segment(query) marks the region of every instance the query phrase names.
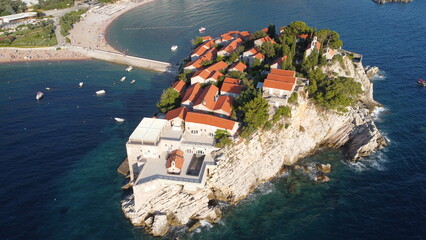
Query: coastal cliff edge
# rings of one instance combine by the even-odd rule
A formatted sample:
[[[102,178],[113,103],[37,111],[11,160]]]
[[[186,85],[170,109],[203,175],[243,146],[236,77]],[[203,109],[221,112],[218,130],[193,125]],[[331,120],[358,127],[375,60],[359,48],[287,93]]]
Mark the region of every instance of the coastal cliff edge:
[[[360,100],[345,113],[340,113],[319,108],[308,99],[303,90],[299,92],[298,103],[291,105],[293,116],[289,119],[283,119],[270,130],[256,132],[248,140],[240,139],[232,145],[214,152],[217,167],[206,181],[206,187],[196,192],[186,192],[181,185],[170,185],[165,187],[143,205],[141,209],[134,209],[133,195],[129,195],[122,202],[122,210],[134,225],[143,226],[150,233],[156,236],[161,236],[167,233],[172,226],[195,225],[192,223],[202,220],[217,222],[221,217],[221,209],[213,203],[217,201],[223,201],[234,204],[243,199],[248,195],[261,183],[269,180],[281,172],[283,167],[294,164],[300,159],[314,153],[318,149],[323,147],[342,148],[348,161],[355,161],[386,145],[386,141],[377,128],[371,116],[371,112],[378,104],[373,98],[373,85],[368,78],[361,63],[354,63],[348,58],[344,56],[344,64],[336,63],[323,69],[325,73],[353,78],[362,84],[364,93]]]

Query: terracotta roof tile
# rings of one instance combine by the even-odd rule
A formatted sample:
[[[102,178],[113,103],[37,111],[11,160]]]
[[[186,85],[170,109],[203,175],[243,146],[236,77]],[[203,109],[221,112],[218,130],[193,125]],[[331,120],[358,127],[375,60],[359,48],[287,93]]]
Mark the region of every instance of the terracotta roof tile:
[[[201,124],[208,125],[212,126],[229,130],[232,130],[237,122],[219,117],[203,113],[197,112],[188,112],[185,119],[185,122],[189,122]]]
[[[269,73],[271,74],[268,74],[266,79],[277,81],[290,83],[291,84],[295,84],[297,79],[296,78],[296,77],[285,76],[281,75],[273,74]]]
[[[224,83],[239,84],[240,82],[240,80],[238,79],[226,77],[224,80]]]
[[[187,89],[185,94],[182,100],[182,102],[188,101],[193,102],[194,102],[197,97],[201,94],[201,85],[200,83],[196,83],[192,85]]]
[[[242,72],[247,68],[247,65],[243,64],[245,63],[239,62],[238,63],[234,63],[234,64],[230,66],[230,70],[234,70]]]
[[[228,67],[228,64],[223,61],[219,61],[221,62],[218,62],[208,67],[207,70],[209,70],[211,72],[215,71],[219,71]]]
[[[262,60],[266,57],[261,53],[259,52],[254,55],[253,56],[253,57],[258,59]]]
[[[243,88],[243,86],[231,83],[224,82],[222,85],[221,90],[221,94],[225,93],[229,93],[240,94]]]
[[[295,77],[296,72],[294,71],[289,70],[277,69],[271,69],[270,73],[273,74],[285,76]]]
[[[176,169],[177,168],[181,170],[184,162],[183,153],[181,150],[175,149],[177,150],[172,151],[167,160],[166,167],[166,168],[170,168],[172,166],[172,162],[175,162]]]
[[[236,50],[237,47],[242,43],[242,39],[240,38],[238,38],[234,40],[223,49],[219,51],[224,51],[228,53],[231,53]]]
[[[209,80],[214,80],[216,82],[220,79],[218,78],[224,75],[220,72],[218,71],[214,71],[212,72],[211,72],[209,76],[208,76],[206,80],[208,79]]]
[[[266,88],[280,89],[281,90],[292,91],[294,85],[286,82],[283,82],[266,79],[264,82],[263,87]]]
[[[168,111],[165,117],[166,120],[170,120],[178,117],[182,119],[185,119],[186,115],[187,111],[188,113],[188,108],[184,107],[181,107]]]
[[[194,103],[194,107],[201,104],[205,107],[211,110],[213,110],[216,104],[215,97],[218,93],[218,88],[214,85],[210,84],[212,85],[207,86],[197,98]]]
[[[210,74],[210,70],[209,72],[208,69],[203,69],[201,70],[200,70],[194,73],[192,77],[191,78],[191,79],[199,76],[200,77],[205,80],[206,79],[207,79]]]
[[[184,90],[186,83],[184,81],[180,80],[176,81],[172,86],[172,88],[179,92],[183,92],[181,91]]]
[[[210,41],[208,40],[214,39],[210,36],[204,36],[200,38],[205,42],[206,41]]]
[[[232,104],[233,98],[229,96],[220,96],[218,99],[214,108],[214,111],[220,110],[228,114],[226,115],[229,116],[232,114]]]
[[[287,58],[287,56],[283,56],[283,57],[278,58],[274,61],[272,65],[274,64],[278,64],[278,65],[280,68],[282,64]]]

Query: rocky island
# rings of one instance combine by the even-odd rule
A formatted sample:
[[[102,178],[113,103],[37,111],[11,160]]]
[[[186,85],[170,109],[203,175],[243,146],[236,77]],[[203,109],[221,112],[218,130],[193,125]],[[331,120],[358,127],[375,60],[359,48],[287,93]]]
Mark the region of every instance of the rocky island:
[[[142,226],[152,235],[161,236],[167,233],[171,227],[186,227],[191,230],[197,227],[200,221],[216,222],[223,216],[217,202],[222,201],[234,204],[248,196],[260,183],[270,180],[302,158],[314,153],[321,148],[342,148],[348,161],[356,161],[387,144],[370,115],[373,109],[379,105],[373,98],[373,85],[369,80],[362,64],[362,55],[343,50],[339,35],[334,31],[312,29],[302,22],[295,22],[277,30],[273,25],[253,33],[246,31],[230,31],[216,38],[208,36],[198,37],[194,40],[195,50],[182,65],[181,72],[170,88],[165,90],[157,106],[160,112],[155,118],[144,118],[131,135],[126,145],[128,160],[131,192],[122,202],[122,210],[134,225]],[[329,165],[318,165],[315,181],[328,181],[327,173],[331,170]]]
[[[389,2],[393,2],[406,3],[412,2],[412,0],[372,0],[375,2],[379,4],[384,4]]]

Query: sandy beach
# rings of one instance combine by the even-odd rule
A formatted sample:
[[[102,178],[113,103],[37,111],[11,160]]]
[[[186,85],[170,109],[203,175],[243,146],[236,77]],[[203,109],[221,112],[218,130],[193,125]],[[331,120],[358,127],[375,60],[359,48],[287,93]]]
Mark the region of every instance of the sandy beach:
[[[64,46],[60,46],[40,48],[0,48],[0,63],[36,61],[67,60],[78,60],[91,58],[78,51],[73,50],[74,46],[92,50],[99,50],[118,53],[121,53],[110,45],[109,45],[105,38],[105,35],[109,25],[117,18],[128,11],[135,8],[155,0],[145,0],[136,2],[124,1],[117,2],[113,4],[109,4],[102,7],[93,7],[84,14],[79,22],[75,24],[69,35],[67,37],[71,40],[71,44],[67,44]]]
[[[65,60],[77,60],[90,59],[80,53],[69,50],[69,49],[53,47],[46,47],[44,48],[0,48],[0,63],[28,62],[33,61],[42,61]]]

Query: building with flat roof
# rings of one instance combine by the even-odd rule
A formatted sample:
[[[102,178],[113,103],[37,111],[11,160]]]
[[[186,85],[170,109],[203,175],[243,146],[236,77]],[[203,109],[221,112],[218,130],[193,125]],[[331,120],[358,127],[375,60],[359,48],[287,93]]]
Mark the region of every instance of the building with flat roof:
[[[217,149],[214,145],[214,136],[208,135],[198,135],[185,130],[184,128],[175,126],[177,117],[186,119],[188,108],[180,108],[167,114],[166,117],[171,119],[143,118],[130,136],[126,144],[127,153],[130,173],[130,180],[133,185],[133,189],[135,198],[135,207],[139,208],[147,199],[165,186],[171,184],[178,184],[182,185],[186,191],[194,191],[198,188],[204,186],[206,177],[210,174],[215,165],[211,152]]]
[[[37,17],[37,12],[27,12],[25,13],[20,13],[11,15],[1,16],[0,19],[0,23],[3,24],[12,23],[27,20],[25,19],[33,18]]]

